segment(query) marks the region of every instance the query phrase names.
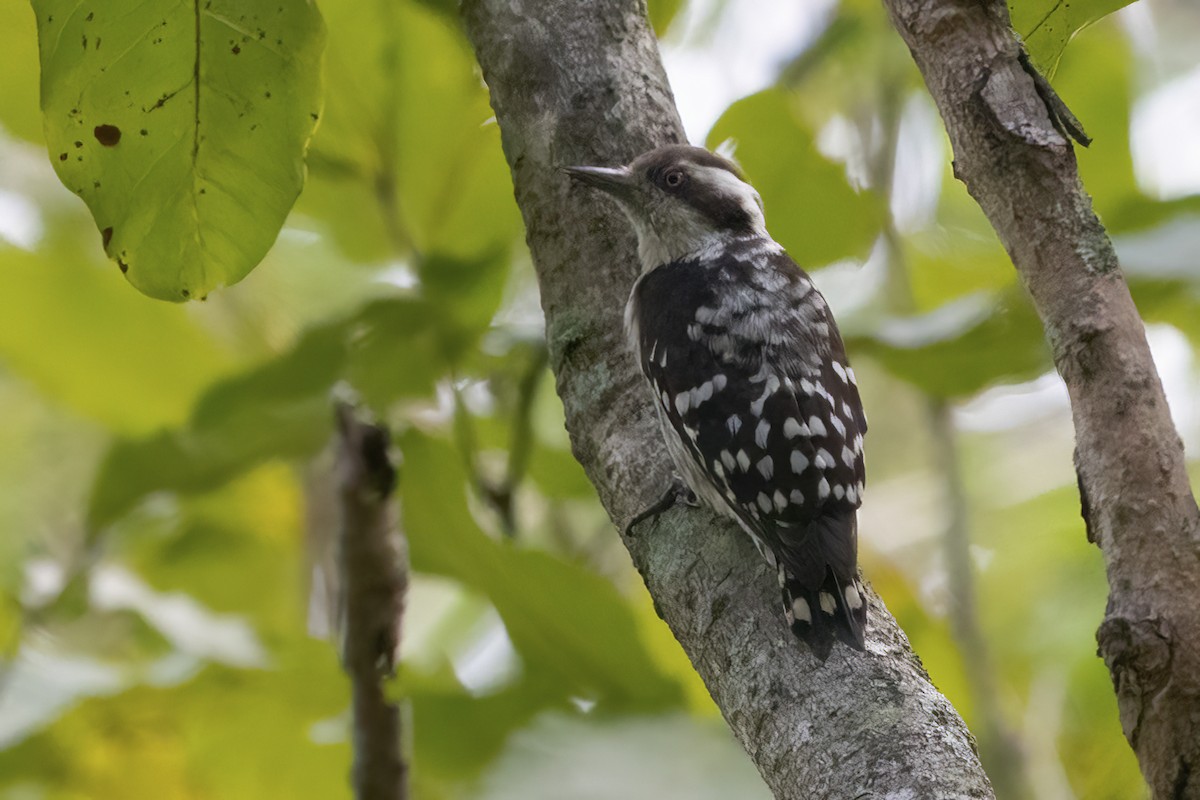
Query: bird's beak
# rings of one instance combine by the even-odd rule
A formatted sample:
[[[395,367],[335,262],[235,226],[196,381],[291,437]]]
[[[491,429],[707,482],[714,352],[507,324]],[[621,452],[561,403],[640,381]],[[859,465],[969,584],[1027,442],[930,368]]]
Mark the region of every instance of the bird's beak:
[[[631,194],[633,187],[632,175],[628,167],[618,167],[614,168],[587,166],[569,166],[562,168],[564,172],[580,182],[603,191],[618,198],[626,198]]]

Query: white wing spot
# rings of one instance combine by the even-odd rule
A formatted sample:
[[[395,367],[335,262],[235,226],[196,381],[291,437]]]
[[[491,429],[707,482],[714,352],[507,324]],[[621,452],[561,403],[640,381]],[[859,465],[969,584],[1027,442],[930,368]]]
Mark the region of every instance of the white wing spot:
[[[852,503],[856,503],[858,498],[856,488],[853,486],[848,486],[846,490],[846,497],[848,501]]]
[[[833,370],[843,382],[847,382],[847,376],[844,366],[834,360],[831,364]]]
[[[782,511],[788,507],[788,499],[783,495],[781,491],[776,490],[773,495],[773,502],[777,511]]]
[[[798,489],[792,489],[789,495],[790,502],[796,505],[803,505],[804,501],[804,495],[802,491]]]
[[[832,456],[823,448],[819,448],[813,460],[814,465],[821,469],[829,469],[834,467],[835,463]]]
[[[737,453],[737,462],[743,472],[748,471],[750,464],[750,459],[744,448]]]
[[[819,601],[822,611],[831,615],[835,613],[836,609],[836,599],[829,593],[823,591],[819,593]]]
[[[793,598],[791,612],[795,619],[801,621],[811,624],[812,620],[811,610],[807,601],[801,597]]]
[[[815,415],[809,418],[808,425],[812,436],[827,436],[827,431],[823,423],[820,418]]]
[[[863,606],[863,600],[856,585],[852,584],[845,588],[844,594],[847,605],[851,610],[857,610]]]
[[[847,466],[851,467],[855,466],[856,456],[854,452],[848,447],[844,446],[841,455],[843,462]]]
[[[861,434],[857,434],[853,441],[853,449],[856,454],[861,454],[863,451],[863,446],[864,442],[863,438]]]
[[[741,419],[736,415],[732,415],[727,419],[726,426],[731,435],[736,435],[741,426]]]
[[[675,400],[675,406],[679,415],[683,415],[686,414],[690,407],[691,397],[689,392],[685,391],[676,395]]]
[[[726,469],[732,472],[736,463],[733,454],[728,450],[722,450],[720,454],[720,459],[724,464]]]
[[[668,393],[664,390],[661,395],[662,404],[664,408],[669,409],[670,407],[670,399]]]
[[[780,385],[778,377],[773,374],[766,376],[766,383],[762,395],[751,404],[751,411],[755,417],[761,417],[763,412],[763,408],[766,401],[771,395],[777,391]]]
[[[848,366],[846,368],[846,375],[849,383],[853,385],[857,386],[856,377],[852,368]]]
[[[846,433],[846,429],[845,425],[837,415],[829,417],[833,427],[840,437],[845,438]]]
[[[695,316],[696,321],[702,324],[706,324],[711,323],[717,314],[717,310],[706,306],[700,306],[696,309]]]
[[[826,478],[822,477],[817,487],[818,497],[821,501],[825,499],[830,495],[830,486]]]
[[[771,500],[764,492],[760,492],[757,497],[757,503],[763,512],[769,512],[773,506]]]
[[[770,480],[773,475],[773,461],[772,457],[768,455],[757,462],[757,466],[758,470],[766,480]]]
[[[693,341],[699,341],[703,335],[703,330],[700,324],[694,322],[688,324],[687,331],[688,337]]]
[[[803,393],[807,395],[812,395],[814,392],[814,387],[812,383],[806,379],[801,379],[800,384],[800,388]]]
[[[766,448],[769,434],[771,427],[769,420],[764,419],[759,422],[755,432],[755,441],[758,446],[762,448]]]
[[[659,356],[659,366],[665,368],[667,364],[667,355],[668,351],[665,345]]]
[[[795,438],[800,435],[802,431],[802,427],[798,421],[793,417],[788,417],[783,426],[783,432],[786,438],[791,439]]]
[[[833,487],[833,494],[835,498],[839,500],[842,499],[845,494],[845,488],[840,484],[838,484]]]
[[[718,392],[724,389],[727,384],[727,377],[724,373],[719,373],[714,376],[712,380],[714,391]]]
[[[843,401],[842,406],[843,414],[847,420],[854,420],[854,413],[852,408],[848,402]]]
[[[803,473],[810,463],[801,451],[793,450],[790,457],[790,462],[793,473],[798,475]]]
[[[699,386],[691,390],[691,406],[698,407],[704,402],[712,398],[713,392],[713,385],[711,381],[707,381]]]
[[[712,462],[712,471],[720,480],[724,480],[725,476],[725,471],[719,459],[714,459]]]

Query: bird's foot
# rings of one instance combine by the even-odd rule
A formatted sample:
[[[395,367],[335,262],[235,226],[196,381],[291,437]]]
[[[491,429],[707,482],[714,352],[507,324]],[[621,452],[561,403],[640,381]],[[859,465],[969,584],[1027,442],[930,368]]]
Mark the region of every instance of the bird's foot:
[[[636,526],[650,518],[656,518],[672,507],[677,503],[682,503],[691,507],[699,507],[699,502],[694,492],[677,476],[673,475],[671,482],[666,492],[651,506],[635,515],[626,527],[624,532],[627,537],[632,537]]]

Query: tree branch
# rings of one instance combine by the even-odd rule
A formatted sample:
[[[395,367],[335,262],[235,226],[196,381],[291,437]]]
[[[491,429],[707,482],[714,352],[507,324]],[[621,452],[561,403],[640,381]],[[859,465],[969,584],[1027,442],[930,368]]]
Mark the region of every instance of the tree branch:
[[[339,447],[336,467],[340,486],[341,528],[337,543],[345,611],[343,662],[352,684],[354,749],[353,784],[357,800],[404,800],[407,796],[407,764],[402,756],[399,709],[386,697],[383,682],[393,671],[400,640],[400,625],[408,577],[402,543],[397,541],[389,499],[397,476],[388,455],[388,430],[361,420],[353,406],[340,402],[336,406]]]
[[[1137,311],[1118,267],[1116,255],[1080,183],[1073,148],[1062,132],[1065,106],[1047,99],[1048,86],[1034,80],[1011,29],[1004,0],[884,0],[893,22],[909,47],[946,124],[955,155],[955,171],[987,215],[1009,253],[1036,306],[1071,399],[1076,437],[1076,463],[1089,537],[1103,550],[1110,587],[1109,608],[1096,638],[1114,681],[1124,730],[1156,798],[1200,798],[1200,603],[1200,516],[1188,482],[1182,446],[1173,424]]]
[[[550,355],[575,452],[618,528],[655,499],[667,485],[669,466],[647,391],[627,350],[620,319],[638,269],[633,236],[616,210],[595,195],[572,187],[559,169],[568,164],[620,164],[655,146],[685,138],[640,0],[605,0],[581,6],[566,0],[466,0],[462,12],[490,91],[540,284]],[[680,641],[733,730],[778,798],[993,797],[969,734],[949,703],[933,687],[902,633],[877,597],[872,594],[867,654],[839,648],[824,666],[794,640],[781,618],[776,581],[742,532],[706,511],[675,508],[625,542],[664,620]]]

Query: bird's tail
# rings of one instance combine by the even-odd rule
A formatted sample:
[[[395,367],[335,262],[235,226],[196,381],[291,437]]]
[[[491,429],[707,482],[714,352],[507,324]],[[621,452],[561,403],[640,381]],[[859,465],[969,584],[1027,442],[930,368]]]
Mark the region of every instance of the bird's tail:
[[[866,610],[867,598],[857,570],[857,532],[855,519],[852,515],[829,515],[816,519],[799,538],[782,541],[777,560],[785,616],[794,634],[807,643],[817,657],[823,661],[829,656],[835,638],[860,651],[865,650]]]
[[[839,580],[832,570],[827,568],[824,580],[817,589],[807,588],[790,574],[785,566],[780,564],[780,580],[785,616],[793,633],[807,644],[818,658],[824,661],[830,653],[835,638],[856,650],[865,651],[866,607],[866,594],[857,577],[845,582]]]

